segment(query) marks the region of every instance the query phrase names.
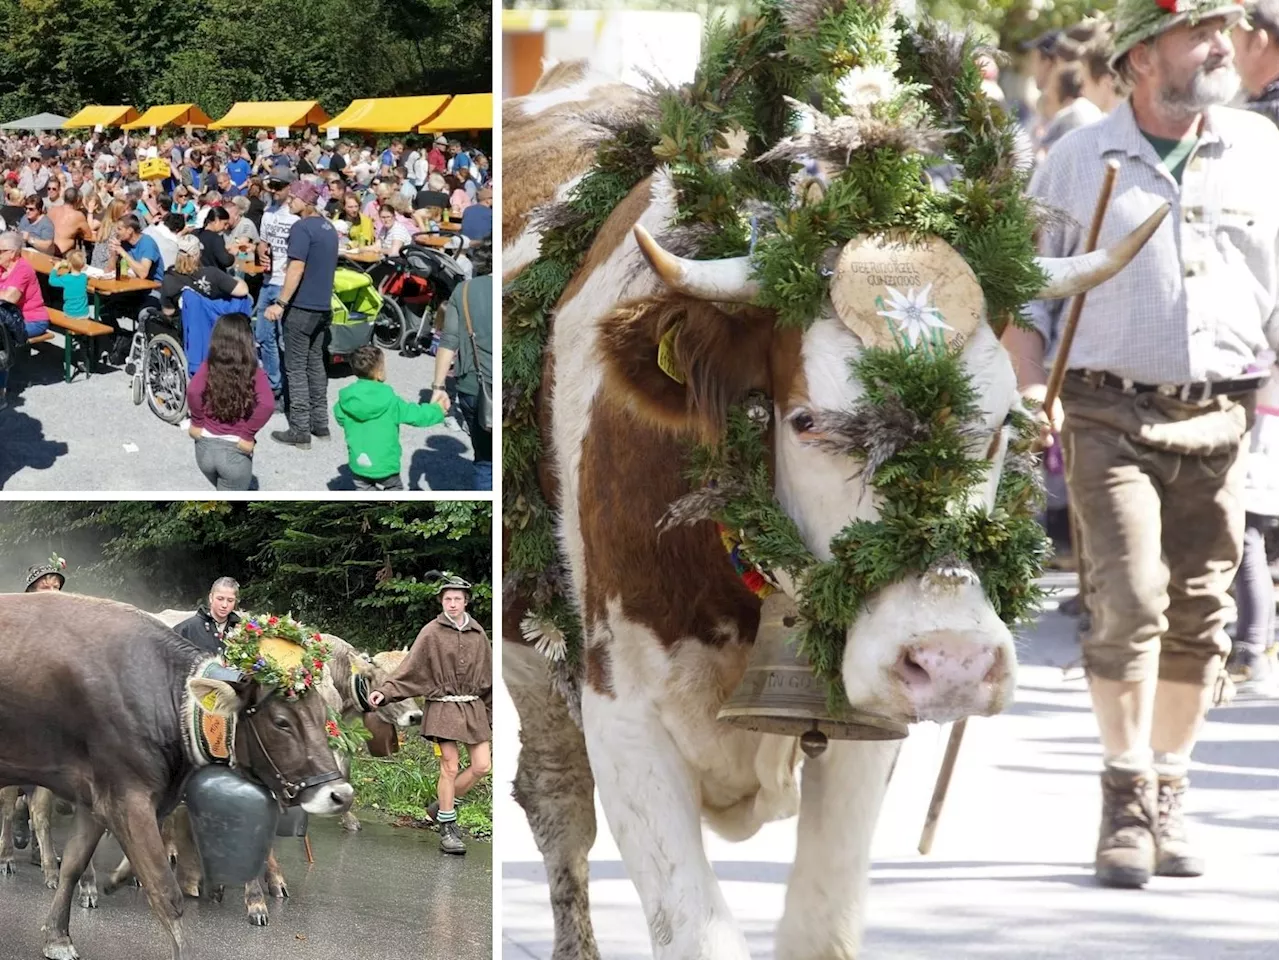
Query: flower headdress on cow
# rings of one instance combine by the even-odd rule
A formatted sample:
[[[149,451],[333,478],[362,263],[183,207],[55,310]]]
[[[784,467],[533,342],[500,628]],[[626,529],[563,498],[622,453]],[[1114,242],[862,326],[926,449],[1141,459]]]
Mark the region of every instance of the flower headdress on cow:
[[[319,633],[286,615],[252,614],[243,617],[225,637],[223,657],[225,662],[256,682],[277,689],[285,699],[298,699],[309,693],[320,679],[332,652]]]
[[[34,565],[28,569],[26,578],[25,591],[30,592],[35,585],[46,576],[53,575],[58,577],[60,582],[59,590],[65,585],[66,579],[65,572],[67,565],[67,561],[54,553],[47,562]]]
[[[542,230],[540,253],[504,290],[504,522],[509,532],[508,583],[527,604],[524,636],[557,661],[561,689],[576,689],[583,637],[553,530],[554,514],[540,494],[537,464],[542,452],[535,407],[551,313],[605,219],[640,180],[664,164],[676,193],[676,215],[657,240],[636,229],[642,251],[670,288],[707,300],[772,308],[777,326],[804,329],[822,314],[827,298],[865,346],[851,372],[866,388],[857,406],[823,427],[828,442],[862,459],[864,474],[882,504],[878,520],[853,522],[831,541],[832,560],[819,563],[774,495],[767,435],[773,407],[760,396],[731,409],[722,438],[692,448],[687,467],[695,490],[674,504],[666,523],[714,521],[730,535],[734,563],[787,575],[800,609],[798,645],[837,703],[844,701],[839,672],[847,628],[876,590],[936,564],[965,563],[978,573],[995,610],[1010,625],[1034,612],[1046,541],[1035,520],[1040,492],[1029,449],[1034,431],[1030,417],[1017,414],[993,512],[951,509],[982,481],[985,459],[972,454],[979,394],[961,362],[960,345],[984,321],[999,333],[1031,299],[1063,295],[1084,264],[1037,259],[1034,238],[1037,221],[1015,153],[1015,122],[983,90],[979,43],[931,21],[912,23],[895,14],[891,0],[764,0],[759,15],[736,25],[712,24],[694,82],[677,90],[663,89],[618,118],[592,116],[604,132],[595,163],[566,200],[534,214]],[[655,364],[680,381],[680,331],[672,327],[657,346]],[[873,289],[848,281],[863,269],[885,279]],[[725,162],[734,140],[747,145],[737,162]]]

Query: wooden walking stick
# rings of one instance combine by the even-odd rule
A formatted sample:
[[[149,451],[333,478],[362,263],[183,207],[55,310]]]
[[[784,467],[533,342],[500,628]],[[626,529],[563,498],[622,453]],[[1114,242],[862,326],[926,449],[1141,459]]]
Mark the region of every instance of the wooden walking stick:
[[[917,850],[923,855],[929,854],[966,728],[967,718],[962,718],[953,724],[941,767],[936,782]],[[1079,321],[1086,294],[1082,292],[1074,298],[1061,336],[1059,349],[1048,380],[1043,408],[1052,420],[1052,409],[1060,393],[1067,369],[1067,361]],[[1106,161],[1103,182],[1096,204],[1084,253],[1091,253],[1096,250],[1102,224],[1120,166],[1119,161],[1113,158]],[[1084,589],[1082,580],[1079,590]],[[1077,553],[1077,573],[1079,564]]]
[[[309,833],[304,834],[304,849],[308,865],[314,864],[314,858]]]

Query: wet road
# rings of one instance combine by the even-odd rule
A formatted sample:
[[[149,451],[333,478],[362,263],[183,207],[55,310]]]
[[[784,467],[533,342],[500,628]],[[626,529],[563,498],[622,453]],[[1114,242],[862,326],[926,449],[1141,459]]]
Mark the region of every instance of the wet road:
[[[269,899],[270,923],[266,928],[251,927],[246,920],[241,890],[227,890],[223,903],[187,899],[184,925],[188,943],[187,960],[435,960],[439,958],[489,958],[492,954],[492,847],[488,844],[469,840],[466,857],[447,857],[438,850],[439,835],[430,831],[365,822],[362,832],[345,835],[336,820],[311,818],[310,828],[315,864],[308,867],[300,838],[280,838],[276,851],[292,896],[284,901]],[[152,914],[143,891],[132,886],[101,898],[99,909],[85,910],[73,901],[71,932],[82,960],[171,960],[169,940]],[[19,875],[0,878],[0,960],[41,960],[43,939],[40,928],[53,893],[42,885],[39,867],[26,864],[28,851],[18,851]],[[100,846],[95,861],[100,885],[119,860],[118,847],[108,837]],[[62,849],[70,819],[58,816],[54,840]]]

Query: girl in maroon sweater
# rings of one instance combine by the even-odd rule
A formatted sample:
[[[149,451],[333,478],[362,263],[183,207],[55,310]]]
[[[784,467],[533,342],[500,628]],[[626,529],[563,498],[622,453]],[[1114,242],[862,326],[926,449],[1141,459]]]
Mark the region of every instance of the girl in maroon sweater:
[[[197,466],[217,490],[249,490],[252,480],[252,460],[256,434],[266,425],[274,411],[274,399],[268,378],[258,363],[256,345],[248,317],[240,313],[223,315],[213,328],[206,360],[198,369],[189,386],[190,434],[196,441],[195,450]]]

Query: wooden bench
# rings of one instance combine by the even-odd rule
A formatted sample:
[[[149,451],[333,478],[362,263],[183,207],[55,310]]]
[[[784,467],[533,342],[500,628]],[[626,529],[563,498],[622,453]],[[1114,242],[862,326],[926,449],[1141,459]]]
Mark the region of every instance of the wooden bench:
[[[90,319],[69,318],[62,310],[47,308],[51,327],[57,328],[63,335],[64,341],[63,361],[64,365],[64,381],[70,383],[74,374],[74,341],[76,337],[90,338],[114,333],[114,328]],[[92,343],[85,342],[85,353],[87,361],[85,371],[87,379],[91,375],[95,364]]]

